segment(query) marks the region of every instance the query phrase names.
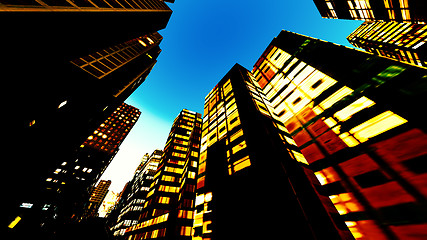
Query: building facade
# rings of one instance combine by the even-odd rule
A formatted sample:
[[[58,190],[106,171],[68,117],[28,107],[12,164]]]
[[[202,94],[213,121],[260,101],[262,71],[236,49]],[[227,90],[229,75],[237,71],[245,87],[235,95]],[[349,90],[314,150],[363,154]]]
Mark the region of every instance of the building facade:
[[[184,109],[175,119],[166,143],[161,161],[148,192],[145,202],[143,206],[143,210],[139,217],[139,223],[127,228],[125,232],[125,239],[153,239],[157,238],[168,239],[191,239],[194,213],[195,195],[198,161],[200,145],[201,125],[201,114]]]
[[[85,208],[84,214],[83,217],[86,218],[93,218],[98,216],[98,210],[102,203],[108,192],[109,186],[111,185],[111,181],[109,180],[101,180],[98,184],[93,190],[91,194],[89,199],[88,204]]]
[[[368,52],[378,55],[394,59],[402,62],[425,67],[427,66],[426,53],[426,48],[425,44],[427,35],[427,25],[425,24],[402,23],[392,22],[384,22],[376,21],[372,22],[366,21],[360,25],[357,29],[348,36],[347,39],[353,46],[361,48]]]
[[[126,196],[122,196],[124,203],[121,203],[117,210],[120,212],[115,220],[110,220],[115,222],[114,226],[110,229],[115,237],[118,239],[122,237],[125,233],[127,228],[140,222],[139,220],[140,214],[144,211],[143,207],[147,199],[147,194],[153,181],[154,176],[156,173],[163,154],[163,150],[156,150],[151,154],[146,157],[144,156],[140,164],[136,170],[133,179],[130,181],[129,186],[130,190],[126,192]]]
[[[319,194],[330,199],[356,239],[423,239],[426,235],[425,200],[427,193],[426,185],[427,171],[421,164],[426,155],[427,138],[425,125],[419,115],[418,104],[426,102],[425,95],[426,89],[423,85],[423,79],[427,72],[421,68],[364,53],[356,50],[286,31],[282,31],[271,43],[257,62],[253,70],[253,74],[271,106],[271,110],[285,126],[291,137],[302,153],[304,166],[313,171],[320,183]]]
[[[371,21],[376,20],[402,22],[423,23],[427,23],[427,15],[425,14],[427,10],[427,3],[422,0],[313,0],[319,12],[323,18],[343,19],[362,20],[367,20]]]
[[[289,236],[297,236],[302,239],[352,239],[351,235],[344,223],[335,219],[338,215],[332,204],[325,201],[327,197],[322,199],[316,192],[316,183],[310,182],[306,175],[311,171],[303,167],[298,161],[304,162],[304,158],[296,146],[292,145],[293,141],[287,132],[285,126],[271,115],[264,96],[258,86],[253,83],[251,73],[237,63],[205,98],[201,151],[196,194],[196,209],[194,225],[194,239],[280,239]]]

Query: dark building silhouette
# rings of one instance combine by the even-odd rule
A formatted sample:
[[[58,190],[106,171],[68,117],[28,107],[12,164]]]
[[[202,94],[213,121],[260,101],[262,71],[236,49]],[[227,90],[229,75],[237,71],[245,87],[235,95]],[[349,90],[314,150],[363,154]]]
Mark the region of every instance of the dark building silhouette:
[[[172,12],[163,0],[117,1],[6,1],[0,1],[0,20],[3,24],[0,44],[3,48],[2,53],[2,76],[8,79],[2,89],[16,92],[13,97],[2,101],[8,103],[4,110],[8,112],[6,123],[9,127],[5,132],[5,136],[8,140],[3,154],[12,155],[14,160],[8,166],[9,174],[17,177],[4,188],[12,196],[6,200],[7,209],[3,225],[7,225],[16,217],[14,209],[24,202],[31,202],[41,208],[41,187],[53,168],[75,156],[75,151],[90,134],[124,102],[134,90],[142,84],[155,64],[157,58],[161,51],[159,47],[162,36],[156,32],[166,27]]]
[[[31,219],[13,229],[18,235],[27,233],[26,228],[34,228],[50,236],[62,225],[80,221],[84,218],[94,217],[100,203],[93,201],[89,201],[95,185],[118,151],[119,147],[134,125],[140,116],[140,112],[137,108],[123,103],[90,135],[87,138],[68,158],[64,158],[62,162],[55,166],[51,166],[48,173],[41,184],[41,188],[38,196],[32,196],[27,199],[26,203],[32,203],[34,207],[32,213],[27,213],[20,207],[10,209],[13,214],[18,214],[24,219]],[[38,225],[42,228],[37,229]]]
[[[369,54],[342,46],[286,31],[282,31],[270,44],[257,62],[252,72],[268,103],[272,116],[286,127],[284,138],[298,147],[303,155],[293,154],[303,167],[312,171],[320,182],[316,187],[319,196],[326,200],[330,199],[340,215],[335,218],[345,222],[356,239],[421,239],[426,236],[427,222],[424,216],[427,208],[425,204],[427,171],[423,162],[427,153],[427,139],[425,122],[419,115],[421,105],[427,101],[424,80],[427,73],[426,69]],[[315,181],[310,173],[311,181]]]
[[[313,0],[319,12],[323,18],[345,19],[362,20],[376,20],[402,22],[423,23],[427,23],[427,3],[422,0]]]

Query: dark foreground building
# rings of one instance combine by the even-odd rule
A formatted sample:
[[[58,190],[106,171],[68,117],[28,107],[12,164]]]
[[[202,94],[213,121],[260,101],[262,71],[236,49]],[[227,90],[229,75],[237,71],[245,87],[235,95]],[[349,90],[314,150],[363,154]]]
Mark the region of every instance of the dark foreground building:
[[[11,195],[6,200],[6,205],[16,207],[34,197],[40,196],[40,186],[45,183],[46,176],[51,173],[51,169],[66,161],[89,135],[124,102],[134,90],[142,84],[153,67],[160,52],[159,45],[163,37],[156,32],[166,27],[172,12],[163,0],[114,1],[27,1],[1,0],[0,5],[0,20],[2,24],[2,37],[0,41],[2,48],[2,78],[7,79],[2,89],[11,92],[2,98],[8,116],[4,124],[8,126],[3,136],[7,139],[3,154],[13,156],[13,160],[8,166],[8,174],[15,176],[3,190]],[[7,210],[2,225],[8,225],[16,216]]]
[[[427,102],[425,81],[427,71],[423,68],[398,62],[320,40],[289,32],[283,31],[271,43],[255,65],[253,75],[269,103],[271,112],[285,125],[287,134],[299,148],[303,157],[300,164],[313,172],[321,183],[316,188],[319,195],[332,201],[340,215],[334,218],[345,222],[356,239],[424,239],[427,235],[426,203],[427,189],[427,169],[424,162],[427,155],[427,138],[425,120],[420,114],[421,106]],[[292,172],[285,167],[288,174]]]

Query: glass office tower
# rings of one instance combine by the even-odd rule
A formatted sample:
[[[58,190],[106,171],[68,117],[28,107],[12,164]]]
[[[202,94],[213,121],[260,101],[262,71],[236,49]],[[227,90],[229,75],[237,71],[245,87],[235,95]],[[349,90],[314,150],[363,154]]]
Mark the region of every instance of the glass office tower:
[[[312,170],[322,186],[318,188],[319,194],[330,199],[356,239],[420,239],[426,236],[425,200],[427,193],[427,171],[423,162],[427,153],[427,141],[426,128],[418,106],[426,102],[425,69],[375,56],[342,46],[286,31],[282,31],[270,44],[255,65],[252,73],[269,102],[271,111],[284,125],[305,159],[300,162]]]

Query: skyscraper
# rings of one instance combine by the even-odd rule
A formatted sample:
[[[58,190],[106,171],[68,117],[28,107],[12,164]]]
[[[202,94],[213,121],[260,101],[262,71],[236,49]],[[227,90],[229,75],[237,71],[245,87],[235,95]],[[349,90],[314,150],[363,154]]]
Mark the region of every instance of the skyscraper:
[[[301,161],[305,168],[312,170],[322,186],[317,188],[320,195],[330,199],[356,239],[420,239],[425,236],[427,223],[423,213],[427,210],[425,203],[427,171],[422,162],[426,155],[427,143],[426,127],[419,111],[418,105],[426,102],[426,89],[423,82],[427,73],[425,69],[379,57],[327,42],[286,31],[282,31],[270,44],[255,65],[253,74],[270,105],[271,111],[285,127],[290,136],[302,153]]]
[[[184,109],[175,119],[166,143],[161,161],[148,192],[142,213],[139,218],[139,223],[127,228],[125,238],[148,239],[156,238],[171,239],[191,239],[194,213],[194,204],[198,162],[200,145],[201,123],[201,114]]]
[[[111,181],[101,180],[98,184],[93,190],[92,192],[87,206],[85,207],[84,218],[97,217],[98,213],[97,213],[100,206],[108,192],[109,186],[111,185]]]
[[[403,22],[422,23],[427,22],[427,14],[426,16],[427,5],[425,1],[421,0],[313,0],[322,17],[326,18],[364,20],[377,20]]]
[[[427,35],[427,24],[398,23],[394,22],[382,22],[378,21],[372,22],[368,21],[363,23],[353,32],[347,37],[348,41],[353,45],[374,54],[395,59],[396,60],[420,66],[427,67],[426,48],[425,44]]]
[[[143,158],[135,173],[135,175],[129,183],[129,191],[125,191],[125,195],[122,195],[123,203],[117,205],[117,211],[120,212],[115,219],[109,220],[114,222],[114,226],[112,226],[111,230],[114,236],[118,238],[124,235],[128,227],[139,223],[140,214],[144,211],[143,207],[147,199],[147,194],[153,181],[154,176],[156,173],[163,154],[163,150],[156,150],[145,159],[145,155]]]
[[[351,239],[351,235],[344,223],[339,221],[339,216],[331,203],[317,194],[318,183],[311,182],[307,177],[312,172],[298,162],[304,162],[304,158],[287,132],[285,126],[277,120],[275,116],[271,115],[264,96],[258,86],[254,85],[250,71],[236,64],[205,98],[201,151],[196,194],[196,209],[194,225],[196,239],[279,239],[297,235],[299,239]]]

